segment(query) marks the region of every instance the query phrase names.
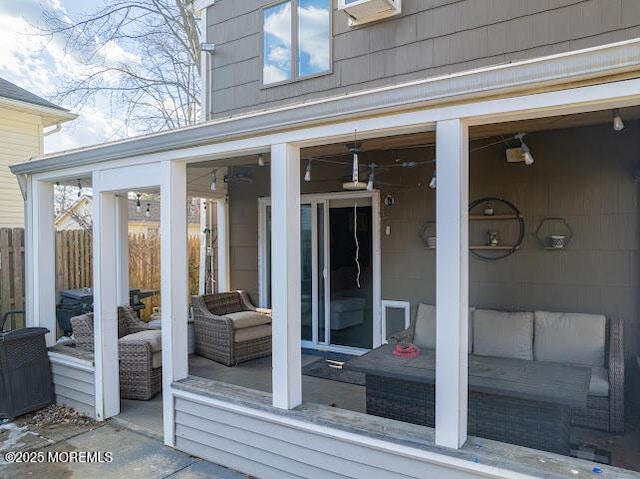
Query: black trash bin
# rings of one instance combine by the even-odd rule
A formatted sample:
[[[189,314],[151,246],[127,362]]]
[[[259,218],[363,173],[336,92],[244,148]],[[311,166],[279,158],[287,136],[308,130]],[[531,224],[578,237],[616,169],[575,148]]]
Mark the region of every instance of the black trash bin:
[[[0,332],[0,418],[12,419],[17,416],[42,408],[54,402],[54,392],[50,362],[48,356],[45,341],[46,328],[25,328],[12,331]]]

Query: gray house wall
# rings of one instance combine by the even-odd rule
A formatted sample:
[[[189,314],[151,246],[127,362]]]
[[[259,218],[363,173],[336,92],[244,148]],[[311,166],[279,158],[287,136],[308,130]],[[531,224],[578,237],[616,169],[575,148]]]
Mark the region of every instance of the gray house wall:
[[[538,309],[571,312],[600,313],[625,320],[626,353],[630,355],[639,350],[640,339],[638,293],[640,277],[638,198],[639,184],[632,179],[640,154],[637,138],[640,133],[640,123],[628,121],[626,129],[616,134],[609,125],[533,133],[526,137],[536,161],[532,167],[505,163],[505,146],[497,146],[471,153],[470,174],[470,200],[491,196],[502,197],[514,203],[524,215],[526,232],[521,250],[508,258],[498,261],[470,260],[470,304],[477,307],[532,311]],[[433,304],[435,297],[435,251],[426,249],[418,236],[425,223],[435,215],[435,192],[427,187],[434,165],[425,165],[413,170],[398,169],[378,175],[382,196],[393,195],[396,201],[395,206],[381,206],[382,298],[410,301],[413,309],[421,302]],[[258,282],[258,197],[269,195],[269,168],[252,168],[255,183],[230,184],[230,226],[232,286],[248,290],[257,300]],[[576,234],[567,249],[559,252],[543,250],[535,236],[535,231],[544,217],[564,217]],[[339,191],[343,172],[320,164],[313,168],[313,183],[302,183],[302,192]],[[419,161],[433,158],[433,149],[420,150],[394,150],[394,157]],[[474,223],[470,229],[470,243],[481,243],[489,225]],[[381,152],[377,155],[365,153],[363,161],[389,162],[392,152]],[[509,225],[494,224],[490,227],[501,232],[505,242],[509,241]],[[483,142],[471,142],[472,150]],[[390,226],[390,236],[385,234],[386,226]]]
[[[265,88],[261,87],[262,7],[275,2],[268,0],[218,0],[208,11],[208,41],[217,44],[210,68],[211,84],[212,117],[219,117],[383,86],[450,73],[564,52],[640,37],[640,3],[636,0],[403,0],[403,15],[382,22],[349,28],[346,16],[336,9],[337,1],[333,0],[333,68],[331,74],[287,84]]]

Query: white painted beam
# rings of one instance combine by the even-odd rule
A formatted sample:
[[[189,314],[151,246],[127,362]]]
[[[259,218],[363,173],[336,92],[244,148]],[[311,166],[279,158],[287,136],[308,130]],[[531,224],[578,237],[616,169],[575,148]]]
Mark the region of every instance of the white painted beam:
[[[93,176],[93,268],[94,318],[94,346],[96,405],[96,419],[103,420],[118,414],[120,410],[118,344],[118,327],[117,308],[118,304],[116,246],[116,198],[114,193],[100,191],[100,172],[96,172]]]
[[[161,248],[161,290],[163,389],[167,395],[163,401],[164,443],[169,446],[173,446],[175,442],[174,431],[174,413],[173,400],[170,396],[171,382],[185,378],[188,374],[188,344],[187,333],[189,313],[189,282],[187,260],[187,175],[185,162],[161,162],[161,219],[160,226]]]
[[[467,438],[468,384],[468,191],[469,184],[468,163],[468,126],[460,119],[438,122],[436,132],[436,170],[437,178],[436,201],[436,230],[437,234],[436,267],[436,305],[437,309],[436,348],[436,444],[452,448],[460,448]]]
[[[217,216],[217,246],[218,254],[217,258],[218,268],[218,277],[217,292],[223,292],[230,291],[231,287],[230,244],[229,217],[229,203],[228,197],[216,200]]]
[[[278,144],[272,146],[271,162],[272,226],[272,261],[272,311],[273,317],[272,376],[273,406],[282,409],[293,409],[302,403],[301,369],[301,286],[300,207],[300,148],[290,144]]]
[[[128,200],[125,193],[116,197],[116,256],[115,256],[117,272],[117,304],[120,306],[128,306],[130,302],[129,291],[129,273],[128,220]]]
[[[54,198],[53,183],[38,181],[31,179],[26,206],[26,240],[25,256],[26,278],[26,326],[46,327],[49,331],[46,336],[46,342],[49,347],[56,343],[57,335],[56,312],[55,241],[54,212]]]

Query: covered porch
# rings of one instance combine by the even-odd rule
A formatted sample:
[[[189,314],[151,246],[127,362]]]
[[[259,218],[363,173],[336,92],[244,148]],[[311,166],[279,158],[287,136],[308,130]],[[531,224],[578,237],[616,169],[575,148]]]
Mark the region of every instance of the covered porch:
[[[602,82],[446,104],[421,102],[405,112],[389,107],[351,117],[344,108],[335,121],[299,122],[255,132],[246,124],[234,134],[223,131],[235,122],[255,121],[255,117],[233,119],[213,125],[200,144],[153,152],[164,137],[147,137],[148,144],[97,160],[91,151],[33,161],[27,177],[28,313],[30,324],[55,328],[51,232],[53,183],[82,177],[91,182],[94,194],[94,290],[95,353],[90,357],[54,358],[70,368],[80,364],[93,377],[95,416],[104,420],[126,411],[119,392],[117,309],[128,302],[125,233],[117,196],[138,191],[160,191],[162,208],[162,419],[165,444],[261,477],[375,475],[379,476],[510,477],[590,475],[596,468],[614,477],[627,477],[625,471],[589,461],[468,436],[475,380],[469,369],[480,340],[502,339],[494,322],[495,339],[474,337],[476,310],[529,314],[539,311],[583,314],[622,320],[624,326],[623,383],[633,399],[633,367],[637,350],[638,224],[637,147],[640,89],[637,79],[609,78]],[[197,193],[212,198],[217,203],[217,291],[246,290],[254,305],[271,310],[271,354],[230,367],[188,353],[189,300],[186,261],[186,200]],[[393,335],[416,323],[421,305],[433,308],[433,425],[369,415],[368,386],[303,373],[308,366],[338,354],[346,373],[351,357],[381,348]],[[343,243],[344,269],[321,268],[341,260],[333,255]],[[359,141],[357,176],[353,174],[354,153],[344,145]],[[624,131],[613,131],[613,110],[626,122]],[[345,233],[334,245],[326,226]],[[520,150],[520,158],[508,163],[506,149]],[[343,183],[360,183],[357,192],[344,193]],[[514,346],[509,336],[488,346]],[[495,350],[480,356],[515,358]],[[609,339],[603,339],[602,354],[612,349]],[[618,466],[633,467],[623,456]],[[620,435],[619,425],[605,433]],[[566,369],[579,376],[584,368]]]

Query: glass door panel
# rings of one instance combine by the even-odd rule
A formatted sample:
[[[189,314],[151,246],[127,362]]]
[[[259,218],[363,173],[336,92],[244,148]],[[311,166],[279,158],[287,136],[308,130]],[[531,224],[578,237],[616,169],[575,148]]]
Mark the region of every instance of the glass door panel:
[[[314,273],[313,262],[313,240],[314,230],[312,208],[310,204],[303,204],[300,209],[301,239],[301,335],[303,340],[312,341],[313,327],[313,277]]]
[[[330,308],[329,312],[330,344],[335,345],[360,348],[373,348],[373,281],[372,228],[372,207],[370,201],[356,200],[329,202],[329,219],[330,242],[329,247],[330,279]]]

